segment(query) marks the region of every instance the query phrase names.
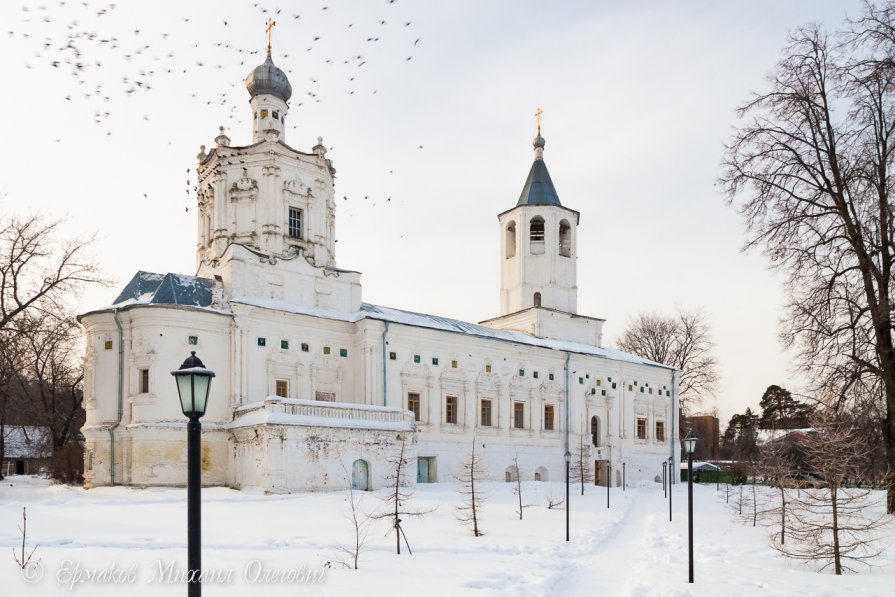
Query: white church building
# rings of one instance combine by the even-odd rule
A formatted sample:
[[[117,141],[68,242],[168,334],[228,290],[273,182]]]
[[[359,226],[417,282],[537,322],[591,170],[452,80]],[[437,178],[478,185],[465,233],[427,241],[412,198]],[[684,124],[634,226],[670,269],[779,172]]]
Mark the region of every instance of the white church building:
[[[275,492],[381,487],[390,469],[387,460],[404,444],[418,482],[449,482],[466,459],[473,441],[491,480],[515,480],[514,455],[523,480],[559,481],[565,479],[565,454],[584,451],[585,467],[598,484],[620,485],[623,465],[627,481],[654,480],[669,457],[677,459],[677,370],[602,346],[604,320],[577,314],[578,212],[561,203],[544,162],[544,141],[538,129],[531,168],[518,201],[499,215],[501,279],[499,316],[476,324],[362,302],[361,273],[336,266],[334,168],[321,141],[307,153],[286,144],[285,126],[292,86],[269,56],[247,76],[253,127],[251,144],[236,147],[221,129],[215,147],[198,155],[197,273],[190,275],[138,272],[110,306],[79,316],[86,331],[85,378],[85,485],[184,485],[186,481],[186,426],[171,373],[193,350],[215,374],[202,434],[202,483]]]

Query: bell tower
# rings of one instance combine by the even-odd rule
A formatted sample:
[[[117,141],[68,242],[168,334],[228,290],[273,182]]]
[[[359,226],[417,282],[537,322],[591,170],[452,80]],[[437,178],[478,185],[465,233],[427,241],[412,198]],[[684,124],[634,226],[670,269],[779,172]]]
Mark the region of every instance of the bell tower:
[[[198,276],[221,278],[226,298],[275,300],[301,307],[356,312],[361,304],[360,273],[337,268],[335,256],[335,169],[320,136],[309,152],[285,144],[285,124],[292,87],[286,75],[272,60],[270,38],[274,21],[267,22],[268,48],[266,60],[249,73],[245,81],[252,113],[252,144],[235,146],[222,128],[211,151],[206,153],[204,146],[197,157],[198,240],[197,247]]]
[[[500,316],[480,323],[498,329],[518,331],[538,337],[572,341],[600,347],[603,320],[577,315],[577,231],[580,213],[562,205],[544,161],[545,141],[541,134],[541,112],[540,107],[536,114],[538,121],[537,135],[533,141],[534,159],[518,200],[514,207],[499,214],[501,275]]]
[[[536,114],[538,118],[538,133],[533,142],[535,157],[516,206],[498,215],[501,232],[501,316],[533,307],[542,307],[570,313],[577,313],[577,280],[576,276],[578,212],[562,206],[543,158],[545,141],[541,135],[540,118],[542,112],[540,108]]]

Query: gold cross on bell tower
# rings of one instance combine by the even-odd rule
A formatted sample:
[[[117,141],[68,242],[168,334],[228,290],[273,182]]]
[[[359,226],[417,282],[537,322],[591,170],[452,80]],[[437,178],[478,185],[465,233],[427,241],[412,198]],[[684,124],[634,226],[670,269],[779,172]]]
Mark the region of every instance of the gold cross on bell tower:
[[[277,24],[273,19],[268,19],[266,26],[266,30],[268,38],[267,54],[269,58],[271,55],[271,40],[273,27]]]
[[[537,119],[537,135],[540,136],[541,134],[541,117],[543,113],[543,111],[539,106],[535,114],[535,115]]]

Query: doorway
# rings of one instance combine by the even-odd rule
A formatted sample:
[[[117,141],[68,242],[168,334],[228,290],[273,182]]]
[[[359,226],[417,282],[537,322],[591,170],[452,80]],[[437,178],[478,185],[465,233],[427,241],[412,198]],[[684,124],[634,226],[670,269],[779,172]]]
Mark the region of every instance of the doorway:
[[[366,461],[358,458],[352,465],[352,489],[367,491],[369,488],[369,480],[368,465]]]

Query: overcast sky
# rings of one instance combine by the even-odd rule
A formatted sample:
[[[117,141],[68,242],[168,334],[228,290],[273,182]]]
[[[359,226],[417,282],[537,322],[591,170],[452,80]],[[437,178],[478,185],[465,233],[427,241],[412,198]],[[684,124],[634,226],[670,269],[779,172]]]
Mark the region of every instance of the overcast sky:
[[[716,403],[723,421],[757,402],[770,383],[799,389],[799,380],[776,338],[785,292],[762,254],[742,254],[743,223],[715,186],[724,144],[736,122],[735,107],[763,87],[792,28],[815,20],[834,26],[860,11],[860,2],[808,0],[669,2],[420,1],[214,2],[80,3],[0,2],[0,60],[3,67],[0,209],[4,217],[36,210],[64,219],[67,235],[98,234],[93,254],[116,285],[90,291],[78,303],[79,312],[108,304],[137,270],[195,274],[195,163],[200,144],[211,147],[221,124],[236,146],[251,143],[250,111],[244,76],[265,57],[265,19],[274,15],[273,56],[294,87],[285,142],[307,152],[321,135],[337,168],[337,265],[362,272],[364,301],[477,322],[499,314],[499,213],[515,205],[530,166],[537,106],[544,109],[545,159],[563,205],[580,211],[578,277],[579,313],[606,319],[604,339],[611,346],[631,316],[643,312],[671,313],[678,307],[704,310],[711,324],[723,375]]]

